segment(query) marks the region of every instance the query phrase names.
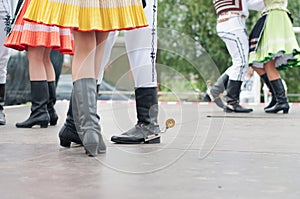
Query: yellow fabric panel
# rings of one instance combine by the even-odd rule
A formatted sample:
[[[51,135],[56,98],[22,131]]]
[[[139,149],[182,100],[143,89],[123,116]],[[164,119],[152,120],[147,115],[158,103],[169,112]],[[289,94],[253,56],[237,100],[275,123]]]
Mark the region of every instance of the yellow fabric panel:
[[[81,7],[77,5],[68,4],[59,2],[60,1],[55,2],[48,0],[32,0],[30,6],[25,14],[25,18],[46,24],[53,24],[59,26],[68,27],[72,27],[81,31],[92,31],[90,30],[106,31],[128,29],[147,26],[147,21],[143,9],[141,5],[129,5],[114,7]],[[135,0],[126,0],[130,2]]]

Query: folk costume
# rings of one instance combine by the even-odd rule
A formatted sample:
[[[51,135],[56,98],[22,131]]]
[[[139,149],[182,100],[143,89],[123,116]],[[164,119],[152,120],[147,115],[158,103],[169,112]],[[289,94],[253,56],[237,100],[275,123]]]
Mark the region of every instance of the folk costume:
[[[249,50],[248,37],[246,31],[245,21],[249,15],[249,10],[262,10],[264,6],[263,0],[235,0],[231,1],[219,0],[214,0],[213,3],[218,16],[217,21],[217,27],[216,27],[218,36],[223,40],[232,59],[232,64],[217,80],[210,90],[210,96],[213,101],[226,112],[237,112],[248,113],[252,111],[252,109],[242,107],[239,103],[239,96],[242,83],[245,75],[249,68],[248,65],[248,54]],[[220,95],[226,90],[227,93],[225,98],[227,105],[224,104],[220,97]]]
[[[264,64],[272,60],[275,60],[275,66],[277,70],[284,70],[300,66],[300,50],[299,45],[297,42],[295,34],[293,30],[292,18],[287,8],[288,0],[265,0],[266,7],[262,12],[261,16],[251,32],[249,40],[250,46],[249,65],[256,68],[264,68]],[[266,113],[276,113],[282,109],[284,113],[288,113],[289,108],[288,101],[281,78],[270,81],[266,73],[261,76],[272,94],[272,99],[269,105],[264,108]]]
[[[144,14],[141,0],[70,0],[33,0],[25,16],[28,20],[32,20],[41,23],[65,27],[69,27],[79,31],[102,31],[125,30],[143,27],[148,25]],[[38,10],[43,10],[43,12],[39,12]]]
[[[154,136],[161,132],[157,121],[158,113],[158,105],[156,68],[155,61],[156,63],[157,40],[157,0],[146,0],[147,5],[144,9],[149,25],[148,27],[135,30],[127,31],[125,33],[125,43],[130,65],[134,80],[137,118],[137,122],[134,127],[119,135],[115,135],[111,137],[111,141],[116,143],[127,144],[154,143],[160,143],[160,136]],[[105,48],[112,48],[112,44],[107,43]],[[146,137],[153,137],[153,139],[146,139]]]
[[[263,68],[265,62],[276,59],[275,67],[279,70],[286,70],[286,69],[300,66],[300,48],[293,30],[292,18],[287,8],[288,0],[266,0],[266,6],[262,13],[261,17],[253,29],[249,37],[250,42],[250,46],[249,65],[259,68]]]
[[[125,31],[125,43],[132,73],[134,78],[135,88],[136,106],[138,122],[133,128],[126,132],[125,132],[118,136],[112,136],[111,141],[118,143],[136,144],[145,143],[145,137],[151,135],[159,133],[160,129],[157,120],[158,113],[156,68],[154,63],[156,59],[157,39],[157,34],[156,30],[157,22],[157,0],[148,0],[143,2],[143,5],[147,5],[144,9],[149,25],[148,27],[127,31]],[[69,140],[69,142],[60,142],[68,147],[71,142],[81,144],[81,140],[77,134],[74,122],[72,108],[72,103],[70,103],[65,122],[59,133],[60,139]],[[97,82],[100,84],[103,78],[105,66],[108,64],[112,48],[117,38],[119,31],[114,31],[110,32],[106,42],[103,59],[101,63],[101,67]],[[149,143],[160,143],[160,137],[157,137]],[[150,110],[152,114],[150,115]]]
[[[29,20],[32,20],[41,23],[65,27],[70,27],[79,32],[105,32],[119,30],[127,30],[144,27],[148,25],[143,9],[143,5],[141,0],[60,0],[33,0],[25,17]],[[106,146],[103,139],[99,122],[99,117],[97,114],[96,87],[96,79],[80,77],[73,82],[73,88],[70,106],[73,106],[71,108],[77,135],[73,132],[69,131],[70,136],[60,136],[60,141],[62,146],[70,147],[71,142],[82,143],[88,155],[92,156],[106,152]],[[44,9],[44,12],[36,12],[40,9]]]
[[[74,44],[70,28],[61,28],[53,26],[48,26],[24,20],[24,15],[31,2],[30,0],[19,0],[13,21],[13,26],[5,42],[5,46],[19,51],[28,50],[28,47],[40,47],[56,49],[62,53],[69,54],[73,54]],[[58,116],[54,108],[56,100],[55,81],[47,81],[47,79],[36,81],[38,80],[30,81],[31,87],[31,100],[32,104],[31,109],[31,113],[28,119],[23,122],[15,124],[17,128],[30,128],[35,125],[39,125],[43,128],[48,127],[48,122],[51,125],[57,125]],[[40,92],[42,91],[48,91],[46,92]]]
[[[14,17],[14,23],[12,29],[7,38],[5,42],[5,46],[20,51],[27,50],[29,46],[33,47],[37,47],[41,46],[47,48],[51,48],[59,51],[64,54],[73,54],[73,50],[74,46],[72,38],[71,31],[69,28],[59,28],[55,26],[47,26],[24,20],[24,15],[28,8],[32,0],[20,0]]]
[[[6,120],[3,107],[5,102],[5,86],[6,84],[7,66],[9,58],[9,49],[7,48],[3,45],[5,41],[6,37],[6,36],[9,31],[11,20],[11,10],[10,1],[8,0],[0,0],[0,51],[0,125],[4,125],[6,124]]]

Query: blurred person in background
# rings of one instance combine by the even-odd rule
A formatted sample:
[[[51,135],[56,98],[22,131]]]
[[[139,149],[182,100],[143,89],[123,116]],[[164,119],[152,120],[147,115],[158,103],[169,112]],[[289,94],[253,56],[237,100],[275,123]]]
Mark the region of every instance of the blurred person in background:
[[[239,104],[241,87],[245,74],[249,70],[248,61],[249,43],[248,36],[246,32],[246,20],[249,15],[249,10],[255,10],[260,11],[264,8],[264,4],[263,0],[234,0],[229,2],[226,0],[214,0],[213,3],[218,16],[217,21],[217,35],[223,40],[232,59],[232,65],[222,74],[211,88],[210,91],[210,97],[216,104],[226,112],[231,112],[248,113],[254,111],[250,108],[244,108]],[[226,103],[225,105],[220,96],[226,90],[226,94],[225,99]]]
[[[55,80],[55,74],[52,63],[50,59],[50,53],[52,48],[58,50],[63,53],[67,53],[72,54],[74,46],[73,45],[71,31],[68,27],[64,29],[53,26],[48,26],[27,21],[23,18],[26,11],[32,0],[19,0],[16,9],[14,18],[13,27],[6,40],[4,46],[21,51],[26,50],[28,55],[29,67],[29,72],[31,96],[31,112],[29,118],[22,122],[16,123],[16,128],[30,128],[36,125],[40,125],[41,128],[47,128],[49,124],[52,125],[57,125],[58,116],[54,107],[56,101]]]
[[[263,10],[260,18],[254,27],[250,35],[250,47],[249,64],[262,78],[272,93],[272,99],[269,105],[265,109],[265,113],[276,113],[282,110],[286,115],[289,111],[289,105],[287,96],[283,82],[278,70],[281,70],[300,66],[300,50],[293,28],[291,15],[287,8],[288,0],[264,0],[265,5],[265,9]]]
[[[4,41],[5,43],[6,36],[10,30],[11,20],[11,9],[10,0],[1,0],[0,3],[0,125],[4,125],[6,124],[6,120],[3,107],[5,103],[5,90],[7,70],[7,66],[9,58],[9,49],[4,46]]]

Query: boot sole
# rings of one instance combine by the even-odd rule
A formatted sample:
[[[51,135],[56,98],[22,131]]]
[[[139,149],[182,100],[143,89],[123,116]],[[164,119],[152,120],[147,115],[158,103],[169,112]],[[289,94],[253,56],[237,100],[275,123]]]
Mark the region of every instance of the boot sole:
[[[150,140],[143,142],[146,144],[159,144],[161,141],[160,137]]]
[[[33,123],[29,125],[21,125],[17,123],[16,126],[18,128],[31,128],[36,125],[40,125],[40,128],[47,128],[48,126],[48,121],[44,121],[46,122],[39,122]]]
[[[281,109],[273,111],[267,112],[269,111],[265,111],[266,113],[275,114],[279,112],[279,111],[283,111],[283,114],[288,114],[289,110],[289,108],[285,109]]]
[[[253,112],[253,110],[245,111],[238,111],[226,108],[225,107],[224,112],[229,113],[234,113],[232,112],[237,113],[249,113]]]
[[[116,143],[117,144],[159,144],[161,141],[160,137],[146,141],[144,140],[146,139],[132,140],[125,139],[113,138],[112,136],[111,141]]]

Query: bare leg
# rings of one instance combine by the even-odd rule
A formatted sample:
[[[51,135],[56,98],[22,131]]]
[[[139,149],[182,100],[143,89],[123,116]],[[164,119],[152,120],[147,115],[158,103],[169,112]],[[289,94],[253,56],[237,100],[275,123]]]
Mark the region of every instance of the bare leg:
[[[260,76],[261,76],[266,73],[265,69],[257,68],[256,67],[252,67],[255,72]]]
[[[277,60],[273,60],[268,62],[264,65],[264,68],[267,74],[270,81],[272,81],[280,78],[280,75],[278,71],[275,67],[275,61]]]
[[[30,80],[32,81],[36,81],[47,80],[46,72],[43,60],[45,51],[45,48],[43,47],[28,47],[28,52],[29,68],[29,72]]]
[[[45,49],[44,56],[43,60],[44,64],[47,77],[47,81],[50,82],[55,81],[55,73],[54,68],[51,61],[50,56],[51,49],[47,49],[49,48]]]
[[[84,78],[96,78],[95,74],[96,72],[94,66],[95,59],[96,39],[96,33],[94,32],[80,32],[74,31],[75,49],[75,51],[72,66],[72,73],[73,81]]]

